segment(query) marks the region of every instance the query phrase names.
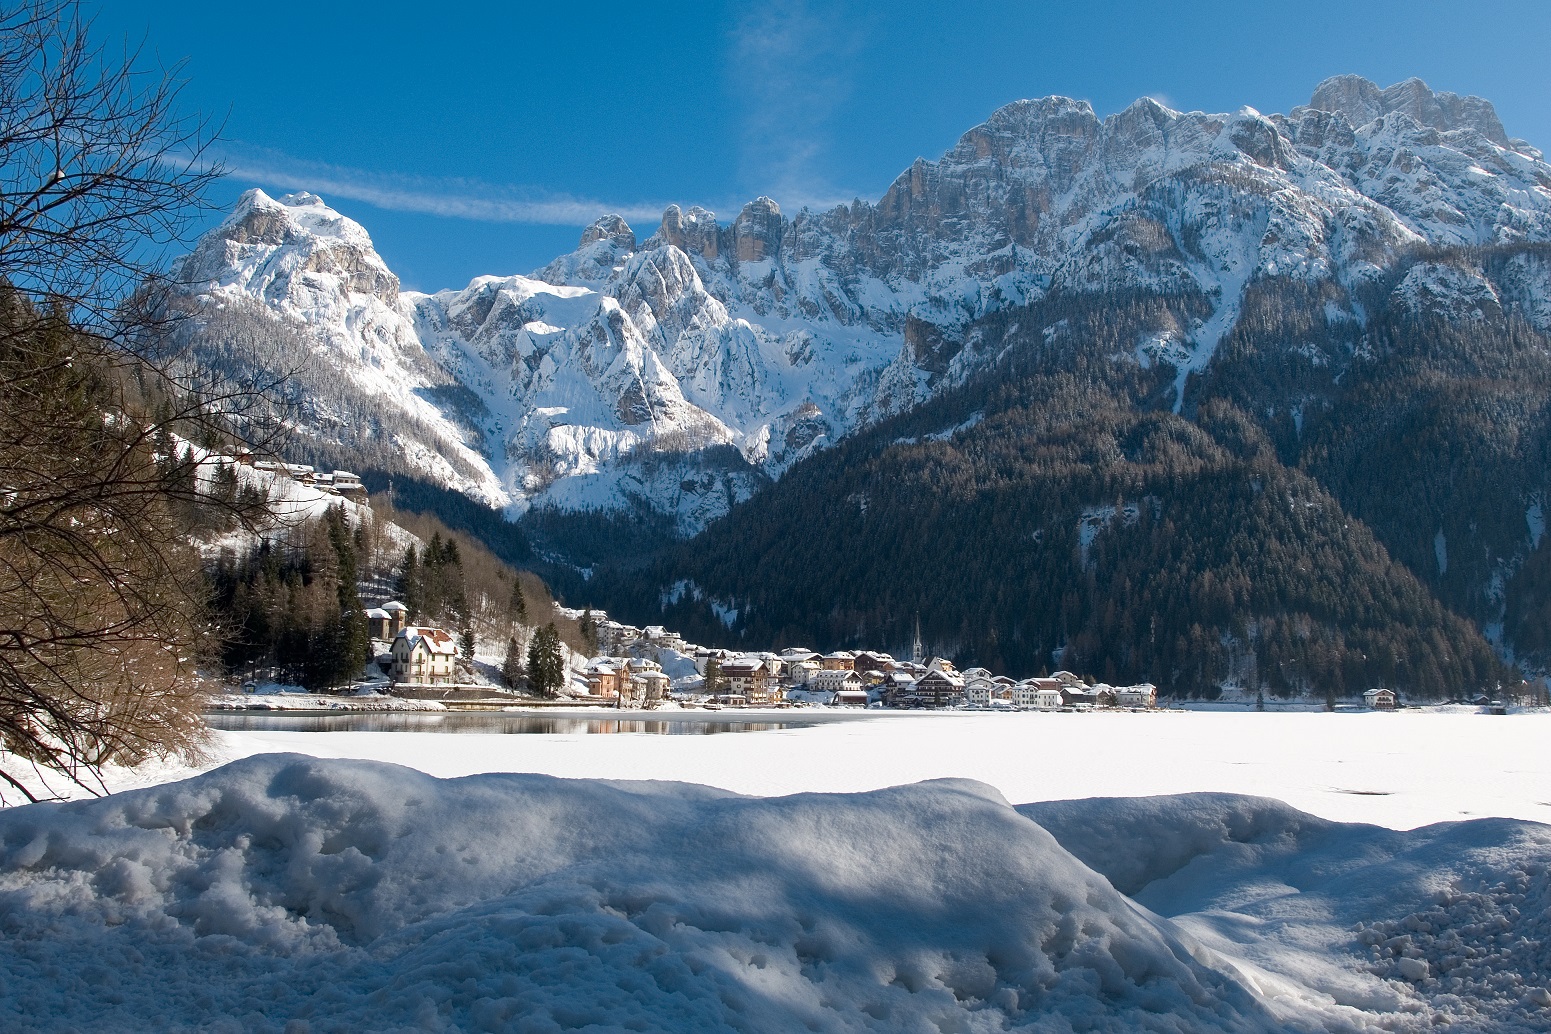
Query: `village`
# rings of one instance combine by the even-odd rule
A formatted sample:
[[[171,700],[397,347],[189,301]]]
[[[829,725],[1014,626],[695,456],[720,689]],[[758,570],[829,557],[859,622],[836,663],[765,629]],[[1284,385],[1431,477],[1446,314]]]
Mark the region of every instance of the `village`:
[[[900,660],[882,651],[837,651],[825,654],[792,647],[779,652],[742,652],[699,646],[660,626],[635,627],[605,617],[595,622],[599,653],[591,657],[571,656],[566,683],[557,698],[569,704],[649,709],[670,705],[710,708],[780,708],[818,706],[857,708],[1018,710],[1149,709],[1157,707],[1157,689],[1151,684],[1118,687],[1088,682],[1068,671],[1018,681],[978,667],[960,671],[946,658],[925,656],[918,635],[911,660]],[[366,611],[379,659],[395,694],[424,695],[425,690],[477,689],[467,680],[471,665],[461,665],[458,638],[446,629],[412,625],[404,603],[392,601]]]
[[[1159,707],[1157,686],[1149,683],[1114,687],[1064,670],[1019,680],[977,666],[960,671],[950,659],[927,654],[917,625],[909,659],[899,659],[884,651],[844,650],[822,653],[797,646],[773,651],[738,651],[697,645],[660,625],[638,627],[613,620],[601,611],[567,609],[555,603],[556,614],[587,625],[595,649],[589,656],[560,646],[564,673],[552,694],[533,694],[523,678],[512,679],[509,662],[474,649],[471,636],[418,622],[403,601],[391,600],[364,610],[372,642],[368,678],[393,696],[475,709],[536,704],[652,710],[666,707],[767,709],[801,707],[1016,711],[1154,710]],[[308,465],[262,460],[243,452],[233,458],[238,465],[292,480],[325,496],[371,505],[359,476],[345,470],[320,471]],[[1367,710],[1392,711],[1401,706],[1396,691],[1378,686],[1363,693],[1362,704]],[[1242,688],[1225,687],[1223,701],[1245,702]]]

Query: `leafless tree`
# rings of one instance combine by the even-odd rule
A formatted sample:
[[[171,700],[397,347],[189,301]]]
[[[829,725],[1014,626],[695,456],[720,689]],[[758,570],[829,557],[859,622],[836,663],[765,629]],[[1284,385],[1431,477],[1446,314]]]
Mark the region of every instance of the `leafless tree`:
[[[113,52],[98,46],[73,0],[32,0],[0,7],[0,784],[32,800],[38,795],[4,763],[20,761],[100,789],[100,766],[171,752],[196,753],[203,734],[196,668],[214,637],[205,615],[200,562],[189,542],[189,514],[214,506],[229,523],[255,520],[265,501],[223,489],[213,456],[233,441],[231,416],[258,399],[261,386],[211,380],[167,350],[168,328],[182,316],[163,278],[165,251],[180,240],[219,169],[207,157],[212,136],[208,122],[179,114],[177,69],[148,67],[133,48]]]

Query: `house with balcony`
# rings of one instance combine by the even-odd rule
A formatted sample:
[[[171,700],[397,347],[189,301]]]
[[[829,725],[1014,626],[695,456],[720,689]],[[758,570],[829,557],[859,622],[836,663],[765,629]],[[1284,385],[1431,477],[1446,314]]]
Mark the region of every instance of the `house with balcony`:
[[[455,682],[455,668],[458,651],[455,637],[446,630],[432,627],[411,626],[401,629],[392,641],[390,676],[394,682],[421,685],[446,685]]]

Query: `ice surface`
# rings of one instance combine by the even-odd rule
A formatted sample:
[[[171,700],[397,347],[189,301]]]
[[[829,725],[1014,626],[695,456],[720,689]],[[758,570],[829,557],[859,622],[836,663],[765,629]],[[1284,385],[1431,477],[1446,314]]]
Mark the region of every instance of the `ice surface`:
[[[1551,712],[1489,717],[1471,708],[1445,713],[1256,713],[1247,702],[1230,711],[1183,713],[964,713],[894,712],[748,736],[526,736],[351,732],[323,733],[271,732],[217,733],[227,759],[271,750],[392,761],[443,777],[514,770],[578,778],[685,780],[758,796],[815,791],[860,791],[935,778],[970,777],[992,785],[1013,802],[1223,791],[1272,797],[1320,817],[1406,828],[1463,818],[1499,815],[1551,823],[1551,753],[1543,749],[1551,728]],[[755,710],[748,717],[769,721],[773,712]]]
[[[1426,714],[1038,714],[859,717],[799,730],[720,736],[528,736],[365,733],[218,734],[229,756],[290,744],[317,754],[375,755],[446,775],[516,769],[609,779],[490,773],[449,780],[382,763],[260,753],[197,778],[92,801],[0,811],[0,1029],[463,1030],[1307,1030],[1548,1030],[1551,826],[1501,818],[1419,825],[1463,812],[1547,815],[1546,714],[1495,717],[1463,712]],[[1321,818],[1274,800],[1204,790],[1247,787],[1322,810]],[[1331,818],[1372,817],[1406,831]]]

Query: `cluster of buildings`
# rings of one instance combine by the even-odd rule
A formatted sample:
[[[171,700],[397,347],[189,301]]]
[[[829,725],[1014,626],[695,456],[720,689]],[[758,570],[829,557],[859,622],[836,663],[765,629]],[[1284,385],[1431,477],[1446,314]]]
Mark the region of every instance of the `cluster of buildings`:
[[[309,465],[295,464],[266,460],[257,460],[249,453],[239,453],[235,458],[238,464],[286,476],[300,483],[330,494],[357,500],[364,500],[368,493],[359,476],[349,471],[337,470],[330,472],[321,471]]]
[[[925,708],[963,707],[993,709],[1151,708],[1157,705],[1157,689],[1151,684],[1121,687],[1090,685],[1065,670],[1046,677],[1015,680],[978,667],[961,672],[946,658],[925,658],[917,636],[914,660],[898,660],[885,652],[837,651],[825,654],[799,648],[773,652],[743,653],[694,646],[660,626],[635,627],[604,618],[598,625],[599,644],[607,653],[590,661],[583,674],[587,694],[627,705],[651,705],[672,695],[705,700],[726,706],[780,706],[798,702],[860,707]],[[659,661],[665,657],[693,660],[694,675],[671,679]]]
[[[621,706],[653,706],[670,697],[672,681],[658,662],[644,657],[598,657],[589,662],[583,673],[588,695],[612,700]]]
[[[1156,707],[1156,688],[1150,684],[1129,687],[1091,686],[1065,670],[1048,677],[1017,680],[976,667],[961,672],[946,658],[897,660],[887,653],[840,651],[824,654],[798,648],[776,654],[730,655],[727,651],[697,650],[696,665],[703,675],[712,670],[716,701],[737,706],[802,701],[840,705],[909,708],[1060,709],[1078,707]]]
[[[409,608],[400,601],[389,601],[381,607],[366,609],[366,616],[371,637],[389,644],[386,669],[393,682],[431,686],[445,686],[457,683],[456,663],[458,655],[457,641],[451,632],[437,627],[409,625]]]

